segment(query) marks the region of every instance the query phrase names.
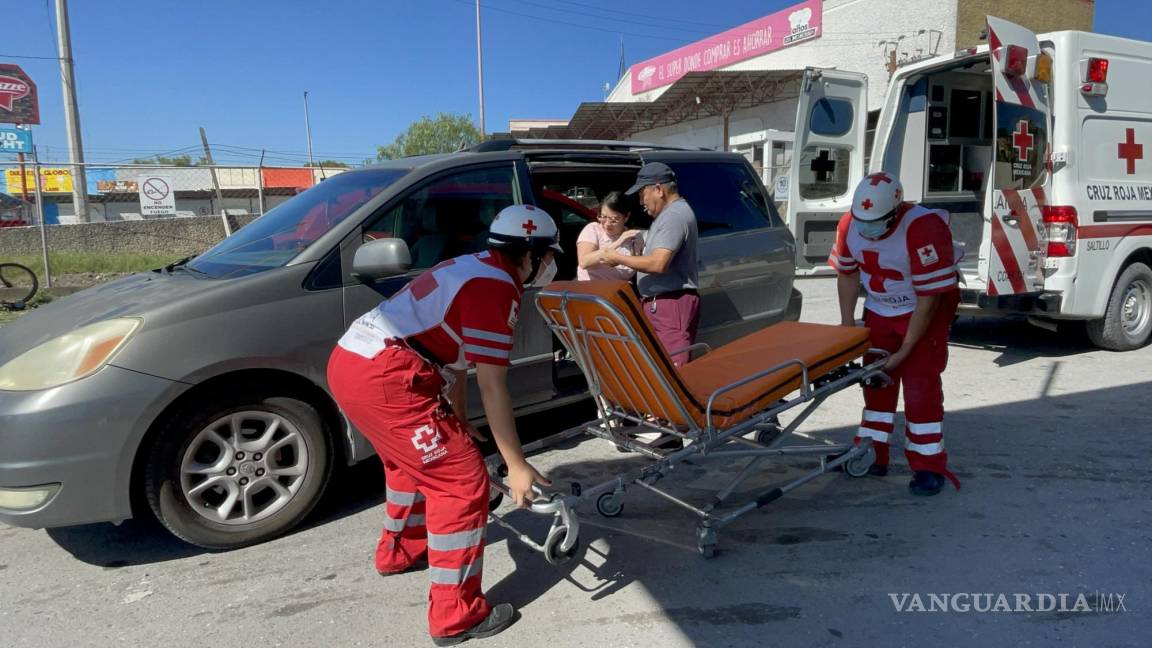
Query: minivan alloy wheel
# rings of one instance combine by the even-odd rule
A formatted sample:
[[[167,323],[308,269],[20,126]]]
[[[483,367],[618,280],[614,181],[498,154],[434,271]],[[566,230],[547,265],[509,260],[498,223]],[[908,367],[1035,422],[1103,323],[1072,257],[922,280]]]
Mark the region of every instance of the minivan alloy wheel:
[[[299,490],[307,471],[309,458],[308,449],[300,432],[292,422],[276,414],[262,411],[239,411],[220,418],[207,426],[192,439],[183,457],[180,470],[181,490],[195,512],[213,522],[232,525],[256,522],[276,513],[289,503]]]

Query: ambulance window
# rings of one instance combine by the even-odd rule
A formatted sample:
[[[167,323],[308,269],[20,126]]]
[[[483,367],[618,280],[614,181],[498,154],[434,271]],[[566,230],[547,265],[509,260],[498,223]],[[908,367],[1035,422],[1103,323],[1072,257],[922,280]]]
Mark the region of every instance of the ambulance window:
[[[851,129],[854,111],[851,103],[847,100],[839,99],[821,98],[812,107],[810,117],[810,131],[820,135],[834,137],[844,135]]]
[[[847,194],[851,151],[845,148],[810,146],[802,151],[799,158],[799,196],[805,199],[820,199],[838,197]]]
[[[979,138],[980,130],[981,104],[982,94],[979,90],[952,89],[951,93],[949,130],[948,134],[950,138]]]

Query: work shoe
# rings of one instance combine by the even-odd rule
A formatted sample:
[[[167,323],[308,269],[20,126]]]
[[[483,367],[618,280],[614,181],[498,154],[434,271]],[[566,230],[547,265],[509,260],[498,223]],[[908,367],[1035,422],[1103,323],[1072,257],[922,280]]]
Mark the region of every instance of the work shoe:
[[[930,496],[935,495],[940,492],[943,487],[945,480],[943,475],[928,471],[916,471],[912,480],[909,484],[909,490],[913,495],[926,496]]]
[[[492,607],[488,616],[481,622],[469,629],[457,635],[446,637],[432,637],[433,643],[437,646],[450,646],[462,643],[470,639],[488,638],[496,635],[508,628],[516,620],[516,612],[513,606],[507,603],[502,603]]]

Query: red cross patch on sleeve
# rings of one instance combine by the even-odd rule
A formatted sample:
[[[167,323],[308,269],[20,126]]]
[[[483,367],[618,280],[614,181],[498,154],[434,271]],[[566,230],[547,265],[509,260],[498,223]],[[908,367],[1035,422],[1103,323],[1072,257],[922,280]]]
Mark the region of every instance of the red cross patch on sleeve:
[[[929,244],[922,247],[917,248],[917,253],[919,257],[921,264],[925,266],[931,266],[939,261],[939,257],[933,244]]]

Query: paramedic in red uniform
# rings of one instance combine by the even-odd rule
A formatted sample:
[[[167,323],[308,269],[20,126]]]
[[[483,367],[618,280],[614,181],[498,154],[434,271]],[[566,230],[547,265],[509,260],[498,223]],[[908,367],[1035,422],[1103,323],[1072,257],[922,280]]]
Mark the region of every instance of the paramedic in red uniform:
[[[525,460],[515,426],[506,375],[524,285],[546,285],[555,274],[554,252],[559,250],[556,226],[547,213],[523,204],[503,209],[489,228],[488,251],[447,260],[428,270],[380,306],[360,317],[340,340],[327,366],[329,386],[341,409],[372,444],[384,463],[387,499],[383,531],[375,555],[376,569],[383,575],[405,572],[426,558],[431,576],[429,629],[435,645],[443,646],[495,635],[513,623],[515,612],[510,604],[489,605],[481,591],[482,562],[490,492],[488,473],[465,410],[468,365],[474,365],[488,423],[506,465],[512,498],[521,507],[531,501],[533,483],[549,483]]]
[[[864,387],[865,405],[856,439],[871,438],[877,458],[870,471],[874,475],[887,475],[889,447],[901,385],[905,403],[905,455],[914,476],[908,487],[914,495],[935,495],[941,490],[946,476],[959,486],[948,468],[942,433],[944,409],[941,377],[948,360],[947,339],[959,300],[957,261],[947,212],[935,211],[902,200],[902,185],[895,176],[882,172],[867,175],[855,190],[851,210],[841,218],[829,263],[838,271],[838,293],[842,326],[855,326],[854,311],[862,284],[865,290],[864,323],[870,330],[871,346],[891,352],[885,371],[893,380],[887,388]]]

